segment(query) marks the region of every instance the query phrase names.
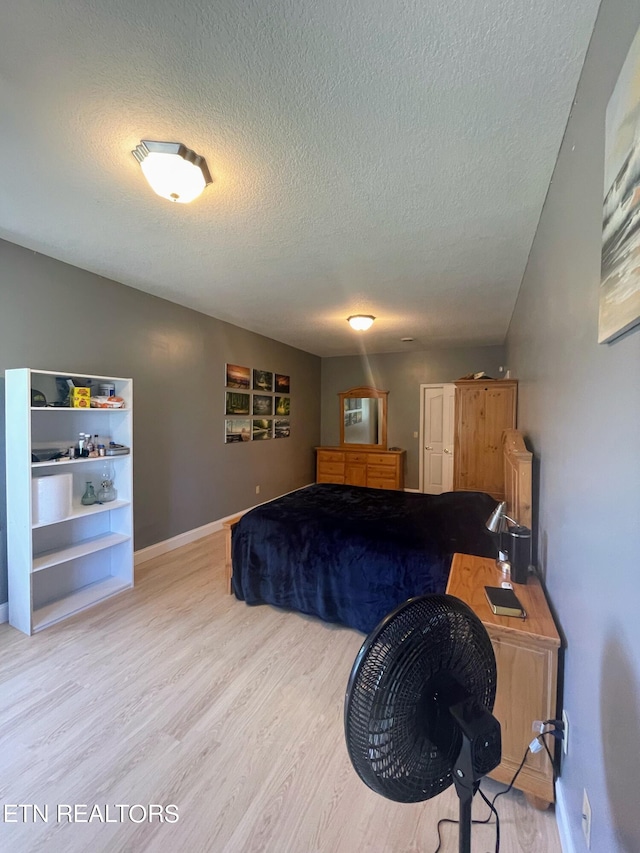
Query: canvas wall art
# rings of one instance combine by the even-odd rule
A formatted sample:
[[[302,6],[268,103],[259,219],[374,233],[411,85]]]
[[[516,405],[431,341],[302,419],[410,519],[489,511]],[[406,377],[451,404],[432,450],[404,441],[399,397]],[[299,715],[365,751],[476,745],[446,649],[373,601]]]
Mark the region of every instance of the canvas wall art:
[[[275,399],[275,413],[276,415],[288,417],[290,414],[290,397],[276,396]]]
[[[232,364],[226,364],[226,370],[225,375],[227,387],[250,389],[250,368]]]
[[[253,419],[252,424],[252,440],[264,440],[272,438],[271,431],[271,427],[272,421],[267,419]]]
[[[274,419],[274,438],[285,438],[290,436],[290,419]]]
[[[290,376],[276,373],[275,376],[275,393],[288,394],[290,393]]]
[[[640,29],[632,44],[607,107],[605,145],[605,177],[603,213],[603,235],[599,308],[599,328],[598,339],[600,343],[609,342],[627,331],[640,322]]]
[[[225,422],[225,443],[237,443],[250,440],[251,436],[250,419],[227,419]]]
[[[286,438],[290,436],[290,375],[239,365],[235,363],[226,363],[225,368],[225,442],[229,444],[251,441],[262,441],[274,438]]]
[[[225,398],[225,415],[250,415],[250,394],[247,394],[227,391]]]
[[[253,402],[252,411],[253,415],[262,416],[264,417],[273,415],[273,396],[253,394]]]
[[[253,369],[253,389],[258,391],[269,392],[273,392],[273,373],[268,371]]]

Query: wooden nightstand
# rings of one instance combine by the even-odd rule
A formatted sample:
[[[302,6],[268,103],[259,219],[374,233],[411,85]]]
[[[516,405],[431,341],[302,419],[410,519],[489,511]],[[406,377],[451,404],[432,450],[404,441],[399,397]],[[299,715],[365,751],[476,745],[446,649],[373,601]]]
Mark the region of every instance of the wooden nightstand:
[[[519,765],[527,747],[535,735],[532,729],[532,721],[556,718],[557,699],[556,694],[558,653],[560,639],[538,578],[530,576],[527,584],[514,584],[514,590],[527,614],[526,620],[493,614],[486,599],[484,586],[499,586],[504,579],[493,560],[462,554],[454,554],[446,592],[467,603],[481,620],[490,635],[497,662],[497,694],[493,713],[502,725],[502,762],[489,776],[508,785]],[[545,808],[554,800],[553,771],[546,750],[530,754],[514,786],[525,793],[530,803],[537,808]],[[548,738],[550,751],[554,753],[552,738]]]

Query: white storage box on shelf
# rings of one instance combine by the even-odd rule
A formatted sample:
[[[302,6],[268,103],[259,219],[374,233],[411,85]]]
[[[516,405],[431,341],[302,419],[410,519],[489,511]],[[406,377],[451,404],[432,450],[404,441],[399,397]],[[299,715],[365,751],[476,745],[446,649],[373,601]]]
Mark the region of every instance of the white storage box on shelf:
[[[69,472],[64,474],[46,475],[32,478],[32,518],[34,524],[47,524],[62,520],[71,514],[72,502],[72,476]]]
[[[22,368],[5,371],[6,421],[7,529],[9,585],[9,622],[27,635],[38,631],[133,585],[132,449],[132,379]],[[85,507],[80,501],[88,482],[92,482],[97,493],[105,457],[52,460],[41,449],[62,450],[76,444],[80,431],[131,448],[128,454],[107,459],[113,467],[117,499]],[[124,399],[123,409],[32,406],[32,389],[41,392],[50,403],[58,397],[56,378],[73,378],[78,385],[88,379],[95,390],[101,383],[112,383],[118,396]]]

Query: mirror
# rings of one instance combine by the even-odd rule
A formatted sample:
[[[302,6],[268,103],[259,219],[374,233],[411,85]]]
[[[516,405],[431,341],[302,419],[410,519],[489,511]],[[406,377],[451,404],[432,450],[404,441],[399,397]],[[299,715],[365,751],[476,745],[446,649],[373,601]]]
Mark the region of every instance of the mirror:
[[[387,400],[388,392],[379,390],[368,386],[363,386],[339,393],[340,407],[340,445],[386,449],[387,435]]]

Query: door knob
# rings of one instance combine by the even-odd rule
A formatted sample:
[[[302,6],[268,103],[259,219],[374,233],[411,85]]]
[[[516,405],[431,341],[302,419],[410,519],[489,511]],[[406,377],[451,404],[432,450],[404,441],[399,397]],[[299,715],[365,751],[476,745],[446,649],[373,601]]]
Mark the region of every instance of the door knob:
[[[446,454],[451,454],[451,450],[447,448],[445,448],[443,452]]]
[[[432,446],[425,446],[425,450],[431,450],[433,449]]]

